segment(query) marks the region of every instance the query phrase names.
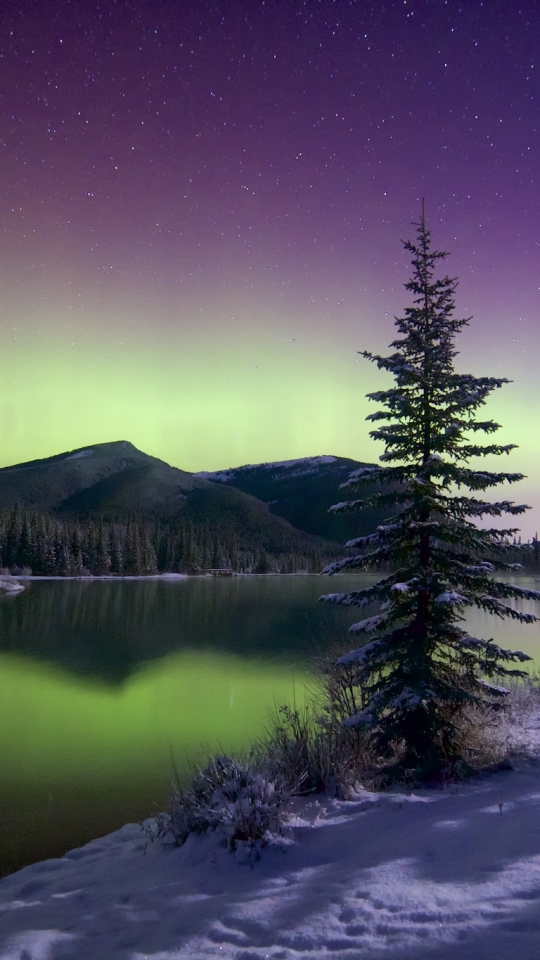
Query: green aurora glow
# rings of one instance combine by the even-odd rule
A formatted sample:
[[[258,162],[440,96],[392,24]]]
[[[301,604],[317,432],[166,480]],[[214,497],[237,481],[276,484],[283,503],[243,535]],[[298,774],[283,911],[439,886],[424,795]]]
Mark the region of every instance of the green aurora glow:
[[[18,339],[4,345],[0,355],[0,374],[4,387],[0,411],[3,440],[1,466],[43,457],[82,446],[126,438],[145,452],[190,472],[325,453],[375,461],[383,448],[369,439],[365,418],[374,408],[364,395],[387,382],[373,366],[356,355],[364,344],[383,351],[394,332],[389,317],[372,336],[355,337],[350,320],[333,342],[321,343],[304,318],[291,327],[284,320],[274,322],[271,331],[254,322],[248,337],[238,325],[209,337],[207,331],[183,340],[174,331],[135,333],[120,323],[110,325],[97,344],[95,334],[66,341],[65,328],[54,335],[26,332],[22,322]],[[503,466],[531,477],[512,490],[512,498],[540,507],[534,476],[540,459],[540,433],[532,430],[527,397],[534,388],[529,378],[516,371],[516,381],[495,394],[486,407],[487,414],[502,423],[501,442],[515,442],[520,446]],[[458,365],[478,373],[512,375],[516,365],[510,355],[507,366],[494,356],[498,344],[492,341],[488,356],[475,360],[474,328],[463,336],[464,346]],[[525,514],[521,527],[534,534],[534,516]],[[489,467],[500,470],[504,463],[495,457]],[[104,350],[100,342],[108,337],[111,345]]]
[[[188,653],[175,653],[146,668],[136,671],[120,689],[86,679],[80,680],[56,668],[4,653],[0,658],[1,693],[0,702],[0,728],[2,732],[2,776],[5,783],[16,783],[31,789],[37,784],[83,784],[88,781],[103,783],[159,776],[165,785],[172,777],[170,749],[174,749],[178,766],[182,767],[187,757],[200,758],[202,749],[241,749],[250,745],[261,731],[268,712],[275,702],[292,702],[294,696],[301,699],[308,676],[299,671],[295,677],[290,667],[216,653]]]

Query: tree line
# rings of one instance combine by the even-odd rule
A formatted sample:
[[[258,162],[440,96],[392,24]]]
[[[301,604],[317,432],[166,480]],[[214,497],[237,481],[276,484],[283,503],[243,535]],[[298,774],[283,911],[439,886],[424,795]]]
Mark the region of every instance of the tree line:
[[[241,573],[270,573],[320,572],[322,565],[322,557],[299,546],[295,551],[270,552],[255,543],[240,542],[234,531],[226,532],[213,530],[209,524],[129,518],[125,521],[107,522],[94,519],[66,520],[38,512],[25,510],[17,506],[11,510],[0,511],[0,539],[1,567],[15,573],[29,570],[33,575],[56,576],[136,576],[170,572],[194,574],[210,570],[217,570]]]

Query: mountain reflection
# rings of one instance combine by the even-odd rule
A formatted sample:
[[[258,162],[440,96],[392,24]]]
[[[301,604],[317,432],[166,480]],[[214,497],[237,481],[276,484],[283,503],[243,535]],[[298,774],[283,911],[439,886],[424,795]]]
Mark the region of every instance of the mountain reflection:
[[[79,675],[93,676],[114,684],[121,683],[143,663],[159,659],[179,650],[217,650],[250,658],[276,658],[304,664],[335,640],[346,640],[346,629],[354,618],[354,612],[317,603],[317,597],[328,589],[326,577],[257,578],[115,581],[36,581],[30,583],[24,593],[0,603],[0,652],[12,652],[55,664]],[[346,579],[359,584],[358,577]]]

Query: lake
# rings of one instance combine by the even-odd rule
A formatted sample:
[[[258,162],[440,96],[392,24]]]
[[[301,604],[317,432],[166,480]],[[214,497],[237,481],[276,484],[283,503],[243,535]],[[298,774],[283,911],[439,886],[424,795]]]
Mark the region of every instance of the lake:
[[[361,573],[324,579],[316,576],[204,578],[115,581],[32,581],[23,594],[0,599],[0,876],[38,859],[56,856],[95,837],[165,808],[176,766],[182,774],[190,762],[213,752],[242,749],[260,735],[274,703],[302,699],[306,685],[314,682],[311,667],[314,655],[338,642],[348,644],[347,627],[365,614],[356,609],[316,603],[321,593],[357,589],[378,578]],[[540,657],[540,629],[472,614],[466,623],[481,636]],[[520,584],[539,588],[533,578],[520,578]]]

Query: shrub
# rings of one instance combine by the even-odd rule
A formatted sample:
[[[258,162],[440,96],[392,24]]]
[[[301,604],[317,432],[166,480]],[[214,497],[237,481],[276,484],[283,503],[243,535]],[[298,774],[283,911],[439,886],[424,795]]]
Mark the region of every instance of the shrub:
[[[380,790],[393,781],[385,774],[389,758],[377,756],[373,734],[342,725],[352,710],[363,709],[362,691],[355,682],[355,671],[351,665],[335,662],[339,651],[331,651],[317,661],[320,683],[307,697],[303,705],[277,705],[270,717],[265,735],[243,761],[222,755],[213,758],[193,777],[189,787],[183,788],[179,782],[170,803],[170,811],[144,822],[148,836],[166,844],[183,845],[190,834],[202,835],[210,831],[219,832],[227,848],[234,851],[242,843],[255,855],[275,833],[282,835],[287,824],[287,808],[293,798],[323,792],[346,800],[360,785]],[[508,711],[496,714],[488,707],[471,706],[460,714],[458,731],[463,753],[456,763],[451,756],[439,769],[437,780],[448,781],[460,779],[472,772],[505,762],[509,750],[524,749],[519,740],[519,727],[525,729],[530,715],[540,709],[540,679],[532,676],[510,685]],[[397,760],[403,746],[399,741],[390,745]],[[417,785],[412,773],[407,779],[411,786]]]
[[[287,796],[277,785],[248,764],[223,755],[212,758],[204,769],[197,774],[187,789],[178,787],[170,803],[170,813],[161,815],[157,820],[157,835],[162,841],[182,845],[191,833],[202,834],[212,830],[220,831],[229,850],[235,850],[239,842],[247,843],[251,848],[264,843],[269,833],[281,831],[283,825],[282,812]]]
[[[303,796],[313,793],[327,792],[334,796],[346,797],[355,783],[373,781],[376,759],[369,734],[352,730],[342,724],[353,706],[360,704],[361,692],[353,684],[354,672],[337,664],[334,650],[316,660],[318,682],[300,709],[296,704],[277,706],[270,717],[265,739],[259,746],[261,761],[269,776],[281,783],[284,789],[294,796]]]

